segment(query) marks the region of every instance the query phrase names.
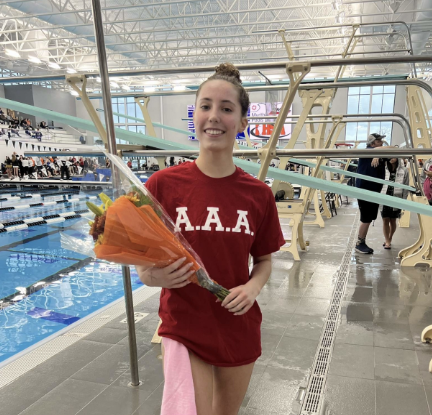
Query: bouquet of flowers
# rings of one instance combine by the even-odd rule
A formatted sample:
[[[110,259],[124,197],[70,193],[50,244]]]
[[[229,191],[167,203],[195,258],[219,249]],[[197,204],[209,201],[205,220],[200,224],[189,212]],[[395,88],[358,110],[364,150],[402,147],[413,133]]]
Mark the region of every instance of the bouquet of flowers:
[[[140,184],[133,174],[122,169],[122,173],[128,175],[127,180],[122,176],[122,194],[113,201],[104,192],[99,195],[102,202],[101,207],[87,201],[88,207],[94,215],[94,220],[89,222],[90,228],[89,233],[92,237],[94,242],[93,251],[96,258],[124,265],[137,265],[141,266],[163,268],[183,257],[193,264],[192,269],[196,272],[188,280],[210,291],[219,299],[223,301],[229,292],[210,278],[197,254],[193,250],[181,233],[176,231],[173,222],[161,206],[141,183]],[[72,237],[62,234],[62,246],[83,253],[88,254],[91,250],[87,243],[72,241]],[[110,156],[113,162],[117,164],[116,156]]]

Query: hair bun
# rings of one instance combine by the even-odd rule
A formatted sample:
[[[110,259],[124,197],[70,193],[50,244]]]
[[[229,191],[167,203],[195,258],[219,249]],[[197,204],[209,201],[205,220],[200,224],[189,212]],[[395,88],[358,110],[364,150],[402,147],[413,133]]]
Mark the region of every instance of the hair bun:
[[[240,83],[242,83],[239,70],[232,64],[230,63],[225,63],[221,64],[215,68],[216,74],[217,75],[225,76],[234,78]]]

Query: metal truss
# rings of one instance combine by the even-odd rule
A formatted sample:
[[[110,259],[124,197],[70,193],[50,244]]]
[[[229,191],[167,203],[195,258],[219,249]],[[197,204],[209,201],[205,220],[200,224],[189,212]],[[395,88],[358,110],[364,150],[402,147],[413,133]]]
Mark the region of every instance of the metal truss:
[[[364,22],[389,22],[387,27],[371,27],[370,31],[363,30],[355,36],[360,37],[353,53],[357,56],[373,56],[367,53],[381,53],[385,56],[401,54],[406,50],[404,35],[395,35],[391,23],[398,20],[410,21],[411,31],[432,30],[432,21],[416,21],[417,0],[405,0],[399,4],[396,11],[388,0],[347,1],[335,0],[166,0],[101,0],[109,68],[113,70],[208,65],[229,61],[235,63],[279,60],[286,58],[286,51],[276,30],[283,28],[288,30],[287,38],[297,59],[340,56],[344,49],[344,40],[351,36],[351,28],[330,27],[338,22],[349,24]],[[13,73],[42,75],[70,70],[85,71],[97,70],[96,46],[90,29],[92,25],[91,0],[3,0],[0,5],[0,42],[4,49],[0,51],[0,67]],[[406,67],[377,65],[373,68],[355,68],[355,74],[407,73]],[[22,56],[16,59],[6,55],[6,49],[14,50]],[[28,56],[36,56],[42,63],[28,63]],[[428,54],[432,53],[430,38],[423,53]],[[318,73],[331,75],[331,69],[323,69]],[[52,63],[57,63],[61,69],[52,68]],[[328,26],[324,31],[319,26]],[[39,8],[42,2],[46,8]],[[56,82],[52,87],[60,87]],[[288,31],[301,28],[296,32]],[[65,24],[59,24],[62,18]]]

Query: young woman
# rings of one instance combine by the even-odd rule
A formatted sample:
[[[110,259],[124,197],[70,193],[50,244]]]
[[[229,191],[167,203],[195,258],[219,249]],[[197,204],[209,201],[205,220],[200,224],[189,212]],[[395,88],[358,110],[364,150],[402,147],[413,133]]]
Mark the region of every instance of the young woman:
[[[383,230],[385,241],[383,245],[385,249],[391,249],[391,244],[393,236],[396,230],[396,221],[401,215],[401,209],[399,209],[387,206],[383,206],[381,213],[383,220]],[[393,158],[386,162],[385,180],[401,184],[409,185],[409,176],[408,169],[405,167],[402,159]],[[381,192],[388,195],[406,199],[408,195],[408,190],[392,187],[394,186],[384,186]]]
[[[212,294],[188,281],[193,272],[183,258],[163,269],[138,270],[141,279],[146,285],[163,287],[159,312],[162,322],[159,332],[164,349],[173,341],[187,348],[193,380],[196,415],[237,415],[247,390],[255,362],[261,354],[260,328],[262,317],[256,298],[271,274],[271,255],[285,243],[281,230],[274,198],[270,188],[235,166],[232,155],[236,135],[246,129],[249,96],[242,86],[238,70],[232,64],[223,64],[216,68],[216,73],[204,82],[197,91],[194,121],[200,148],[197,160],[159,171],[151,176],[145,185],[162,205],[202,260],[211,278],[230,290],[228,297],[220,304]],[[164,358],[165,392],[169,383],[168,352]],[[249,254],[253,259],[253,268],[249,270]]]

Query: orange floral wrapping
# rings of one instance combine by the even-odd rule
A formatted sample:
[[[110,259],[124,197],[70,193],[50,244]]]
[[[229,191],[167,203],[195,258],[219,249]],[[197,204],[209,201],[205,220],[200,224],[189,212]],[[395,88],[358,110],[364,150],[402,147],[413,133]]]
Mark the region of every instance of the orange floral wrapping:
[[[192,270],[198,271],[200,267],[192,255],[183,246],[174,234],[170,232],[150,205],[145,205],[138,208],[127,197],[119,197],[107,210],[102,243],[93,248],[97,258],[120,264],[156,267],[165,267],[183,257],[188,258],[185,263],[193,262]],[[189,280],[199,285],[195,273]]]

